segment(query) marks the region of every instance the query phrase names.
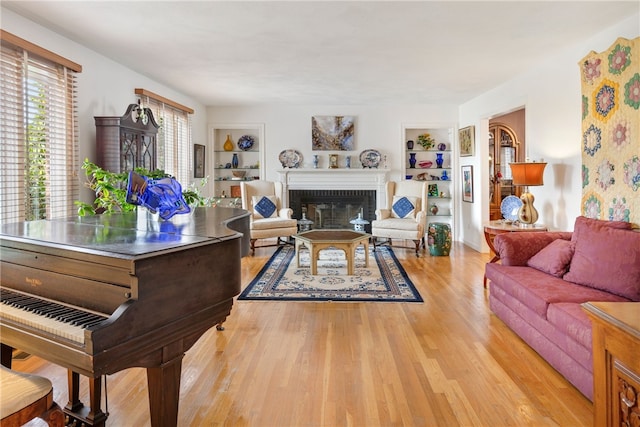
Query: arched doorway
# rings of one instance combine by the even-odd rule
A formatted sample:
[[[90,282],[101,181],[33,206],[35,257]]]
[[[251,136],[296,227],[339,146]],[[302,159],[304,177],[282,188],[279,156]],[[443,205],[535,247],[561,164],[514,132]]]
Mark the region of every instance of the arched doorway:
[[[509,195],[520,196],[521,188],[512,185],[511,170],[508,163],[525,161],[525,108],[493,118],[489,122],[489,214],[490,220],[502,219],[501,203]]]

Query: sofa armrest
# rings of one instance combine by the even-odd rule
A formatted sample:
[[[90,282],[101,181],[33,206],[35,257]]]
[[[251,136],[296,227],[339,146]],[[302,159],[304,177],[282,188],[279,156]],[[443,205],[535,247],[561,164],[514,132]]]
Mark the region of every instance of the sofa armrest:
[[[278,216],[283,219],[292,219],[293,210],[290,208],[280,208],[278,212]]]
[[[389,209],[377,209],[375,212],[376,218],[377,220],[381,220],[386,219],[391,217],[391,210]]]
[[[529,259],[553,241],[557,239],[571,240],[572,232],[512,232],[510,233],[504,233],[496,236],[494,240],[494,247],[503,265],[520,266],[526,266]]]

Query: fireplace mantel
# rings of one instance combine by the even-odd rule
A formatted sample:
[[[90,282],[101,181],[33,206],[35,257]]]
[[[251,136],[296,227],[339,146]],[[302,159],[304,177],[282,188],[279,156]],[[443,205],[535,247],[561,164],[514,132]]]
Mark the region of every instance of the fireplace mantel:
[[[377,208],[384,208],[385,202],[385,186],[388,180],[388,169],[351,169],[343,168],[341,169],[286,169],[277,171],[279,180],[283,185],[284,191],[285,202],[288,206],[288,190],[329,190],[333,189],[340,190],[375,190]]]

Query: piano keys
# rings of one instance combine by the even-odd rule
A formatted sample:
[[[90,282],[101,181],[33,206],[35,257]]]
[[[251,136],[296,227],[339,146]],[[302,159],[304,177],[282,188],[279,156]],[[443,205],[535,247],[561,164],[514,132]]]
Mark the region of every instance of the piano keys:
[[[240,259],[249,251],[249,214],[245,209],[217,208],[196,208],[193,214],[176,216],[167,221],[158,220],[144,210],[130,213],[6,224],[0,228],[0,340],[2,344],[2,364],[10,367],[11,349],[16,348],[41,357],[69,369],[70,401],[65,410],[68,415],[89,425],[104,425],[107,416],[100,410],[100,377],[132,367],[147,367],[152,426],[176,426],[177,418],[181,362],[185,352],[210,328],[221,325],[230,313],[234,297],[240,293]],[[85,407],[78,399],[78,375],[90,377],[90,407]]]

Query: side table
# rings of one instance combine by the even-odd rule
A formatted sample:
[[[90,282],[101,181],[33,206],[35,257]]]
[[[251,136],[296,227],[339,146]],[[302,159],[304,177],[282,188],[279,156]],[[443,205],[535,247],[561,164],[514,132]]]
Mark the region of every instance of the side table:
[[[610,427],[617,426],[635,426],[640,424],[640,356],[640,302],[587,302],[582,305],[592,323],[594,399],[594,426]]]
[[[502,220],[495,220],[483,224],[485,239],[493,256],[489,263],[496,263],[500,258],[495,249],[493,241],[497,235],[510,232],[531,232],[548,231],[546,226],[538,224],[534,224],[526,227]],[[483,283],[485,290],[487,286],[487,281],[486,276],[484,276]]]

